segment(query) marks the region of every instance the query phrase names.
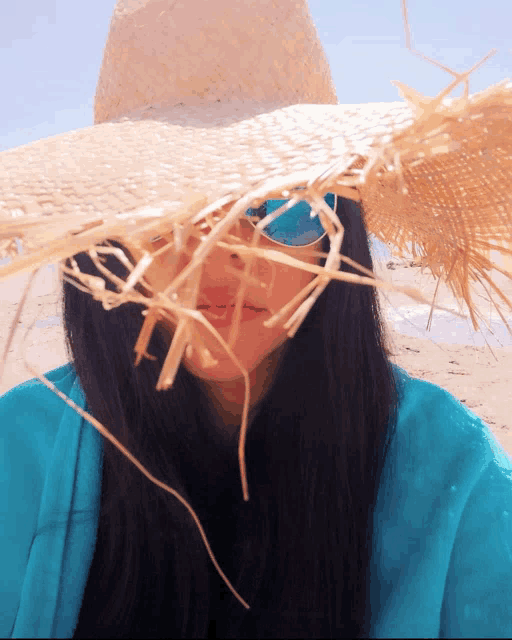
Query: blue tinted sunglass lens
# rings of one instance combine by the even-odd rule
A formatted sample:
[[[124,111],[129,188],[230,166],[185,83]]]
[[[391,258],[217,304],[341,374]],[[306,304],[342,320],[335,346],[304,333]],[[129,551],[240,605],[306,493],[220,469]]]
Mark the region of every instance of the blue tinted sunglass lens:
[[[263,231],[264,235],[277,242],[289,246],[303,246],[314,243],[324,235],[325,231],[318,217],[311,217],[311,208],[308,203],[301,201],[267,225]],[[278,209],[288,201],[284,200],[268,200],[256,209],[248,209],[246,215],[260,220]],[[327,194],[324,199],[329,206],[334,209],[335,199],[335,194]]]

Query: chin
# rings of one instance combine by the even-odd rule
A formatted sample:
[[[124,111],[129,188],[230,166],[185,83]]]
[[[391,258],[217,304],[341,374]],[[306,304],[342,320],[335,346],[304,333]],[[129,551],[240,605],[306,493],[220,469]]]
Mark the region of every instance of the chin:
[[[226,382],[238,379],[243,377],[242,372],[232,363],[220,363],[212,367],[206,368],[201,368],[201,365],[193,359],[183,358],[183,364],[187,369],[191,373],[196,377],[206,381]],[[253,367],[247,369],[248,373],[258,365],[256,363]]]
[[[265,329],[263,326],[261,332],[253,333],[254,332],[244,333],[242,325],[237,341],[232,349],[235,356],[249,374],[269,356],[286,342],[287,338],[286,332],[281,329]],[[206,340],[204,335],[202,336],[213,357],[218,362],[215,366],[205,368],[196,350],[190,358],[184,356],[182,363],[190,373],[204,380],[217,381],[228,381],[244,377],[243,373],[219,344],[210,334],[210,340]],[[227,343],[229,330],[219,330],[220,335]]]

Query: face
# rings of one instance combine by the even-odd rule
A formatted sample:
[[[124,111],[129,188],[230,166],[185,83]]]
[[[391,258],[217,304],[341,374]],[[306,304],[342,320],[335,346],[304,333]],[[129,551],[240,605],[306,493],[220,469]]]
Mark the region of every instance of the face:
[[[257,258],[254,263],[252,274],[268,286],[266,290],[256,286],[249,286],[246,291],[239,330],[237,339],[232,348],[235,355],[245,369],[250,373],[287,340],[287,332],[281,324],[268,329],[262,324],[301,291],[315,277],[312,273],[296,268],[274,263]],[[241,256],[230,251],[216,247],[205,262],[198,300],[198,308],[226,342],[228,341],[237,292],[240,281],[236,275],[236,270],[243,271],[245,264]],[[192,373],[201,379],[221,382],[241,378],[240,370],[209,331],[197,322],[193,327],[218,363],[212,367],[204,368],[196,348],[189,357],[184,356],[183,364]],[[170,250],[155,261],[146,275],[148,281],[156,290],[164,290],[172,280],[169,274],[179,272],[190,260],[182,254],[176,265],[172,265],[173,257]],[[310,255],[313,250],[320,251],[321,240],[307,247],[283,247],[261,236],[259,247],[275,249],[310,264],[318,263],[319,259]],[[247,242],[251,241],[254,231],[249,221],[242,220],[229,232]],[[192,237],[187,247],[190,253],[198,246],[199,241]],[[154,250],[166,244],[165,239],[153,244]]]

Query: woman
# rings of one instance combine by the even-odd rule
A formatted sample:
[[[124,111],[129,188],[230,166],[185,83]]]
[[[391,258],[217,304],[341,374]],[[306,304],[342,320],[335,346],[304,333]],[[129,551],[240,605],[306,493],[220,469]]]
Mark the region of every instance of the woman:
[[[512,633],[511,463],[483,423],[443,389],[411,377],[389,362],[375,289],[349,281],[361,270],[332,258],[339,253],[372,270],[366,227],[375,222],[375,198],[386,193],[386,176],[376,179],[363,207],[355,203],[352,175],[332,193],[322,186],[323,203],[314,194],[321,177],[313,161],[307,179],[295,172],[296,189],[277,188],[270,161],[267,191],[221,205],[212,223],[203,205],[188,204],[186,241],[162,219],[136,243],[129,227],[111,235],[107,212],[102,227],[91,215],[77,232],[78,207],[64,243],[57,246],[58,229],[52,228],[52,249],[65,261],[64,316],[72,363],[46,374],[47,385],[72,401],[71,408],[38,380],[19,386],[1,399],[6,494],[0,498],[3,529],[0,636],[77,637],[427,637],[508,636]],[[200,23],[204,38],[218,27],[230,2],[185,8],[154,1],[116,5],[97,96],[95,129],[55,141],[55,146],[1,155],[11,193],[30,194],[24,180],[35,158],[73,161],[47,178],[69,208],[75,200],[61,182],[66,171],[77,183],[98,180],[78,201],[99,211],[104,194],[117,192],[105,177],[117,162],[122,176],[135,184],[133,197],[150,204],[154,189],[165,195],[165,178],[145,184],[152,154],[167,167],[173,145],[159,146],[170,120],[143,116],[137,124],[114,121],[124,112],[163,98],[159,91],[175,91],[196,110],[198,76],[190,73],[192,91],[181,79],[169,85],[160,56],[151,56],[152,74],[145,68],[136,92],[126,88],[142,67],[129,58],[134,41],[158,48],[158,38],[174,27],[190,48],[201,39],[187,39],[187,29]],[[261,51],[280,68],[279,89],[304,102],[335,102],[324,61],[305,6],[283,2],[254,36],[257,75],[266,66]],[[261,114],[244,120],[246,105],[235,104],[233,125],[217,125],[209,102],[202,115],[209,117],[190,151],[198,110],[184,127],[172,121],[175,156],[191,156],[190,165],[179,165],[184,176],[207,161],[222,178],[218,193],[212,177],[207,206],[232,191],[232,146],[243,174],[245,134],[236,129],[237,122],[261,136]],[[305,35],[308,64],[289,80],[284,53],[276,58],[273,42],[288,43],[274,23]],[[228,89],[258,91],[266,81],[230,75],[233,52],[225,51],[227,67],[215,86],[222,107]],[[248,500],[240,486],[237,448],[244,417],[247,379],[251,397],[246,447]],[[103,440],[75,410],[85,411],[103,426],[161,483],[157,487],[108,439]],[[261,146],[252,140],[250,157],[267,151],[297,115],[313,113],[307,104],[304,110],[269,112],[276,121],[286,116]],[[184,295],[161,297],[201,254],[201,270]],[[174,381],[164,376],[184,317],[188,322]],[[314,285],[317,299],[291,333],[286,323]],[[196,512],[225,580],[214,566],[191,510],[160,486],[165,483]],[[398,218],[399,196],[392,211],[379,204],[381,230],[397,216],[402,234],[412,221]],[[127,160],[115,145],[134,130],[149,150],[133,143]],[[158,324],[146,336],[144,307],[162,303]],[[213,128],[226,140],[225,166],[208,136]],[[138,151],[149,162],[132,175],[125,168]],[[242,282],[245,287],[237,336],[232,333]],[[429,240],[434,263],[443,254],[433,230]],[[232,13],[232,23],[259,24],[255,16]],[[255,235],[262,250],[247,271]],[[284,319],[272,325],[271,318],[295,299]],[[152,260],[136,280],[132,276],[149,254]],[[202,255],[202,249],[225,222],[223,231]],[[271,216],[288,202],[291,208],[278,218]],[[101,148],[98,154],[97,131],[106,132]],[[454,261],[453,273],[467,283]],[[178,200],[180,181],[170,189]],[[183,306],[172,314],[176,298]],[[72,169],[80,161],[84,174]]]

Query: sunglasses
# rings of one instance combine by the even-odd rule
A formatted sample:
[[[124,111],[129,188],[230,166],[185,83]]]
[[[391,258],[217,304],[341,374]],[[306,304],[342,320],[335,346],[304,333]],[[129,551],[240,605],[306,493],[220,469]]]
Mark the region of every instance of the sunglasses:
[[[326,232],[319,219],[318,215],[311,217],[312,208],[306,201],[300,201],[273,220],[262,230],[262,234],[271,240],[281,245],[296,247],[305,247],[315,243],[325,236]],[[245,215],[251,218],[250,222],[255,227],[257,223],[290,201],[280,198],[279,200],[267,200],[260,207],[248,209]],[[336,195],[328,193],[324,198],[325,202],[335,211]]]
[[[312,217],[312,208],[306,201],[299,201],[270,222],[261,232],[265,237],[282,246],[299,247],[306,247],[316,243],[325,236],[326,232],[319,219],[318,215]],[[245,214],[255,229],[257,223],[290,201],[286,199],[272,199],[264,202],[260,207],[248,209]],[[332,210],[336,211],[337,195],[329,193],[323,198]],[[150,238],[150,242],[156,242],[162,238],[158,235]]]

